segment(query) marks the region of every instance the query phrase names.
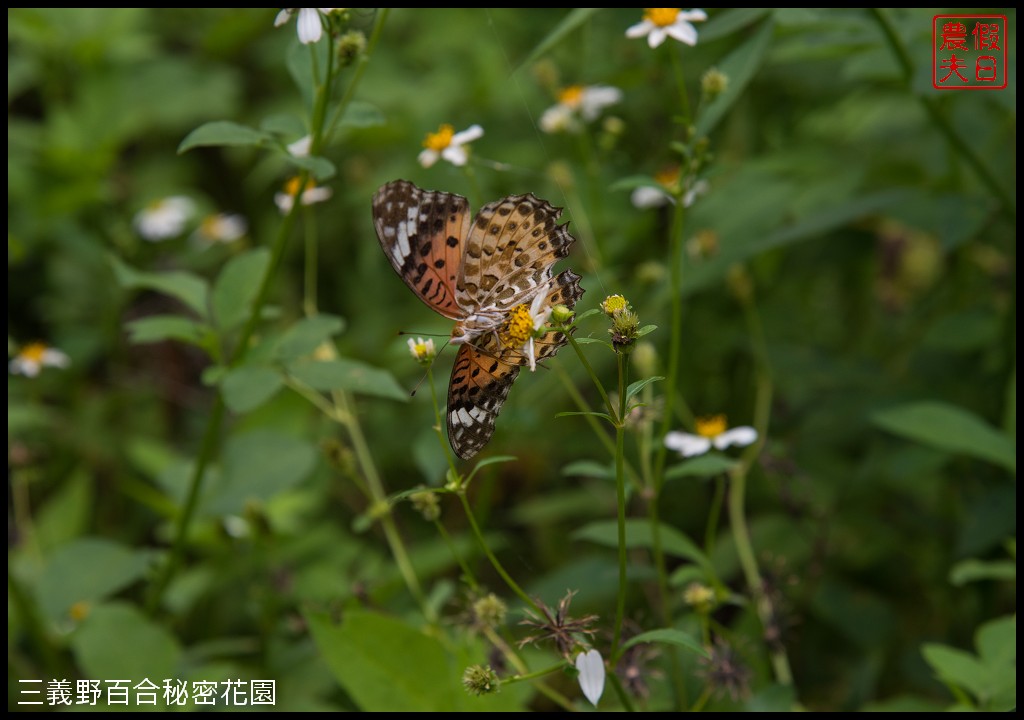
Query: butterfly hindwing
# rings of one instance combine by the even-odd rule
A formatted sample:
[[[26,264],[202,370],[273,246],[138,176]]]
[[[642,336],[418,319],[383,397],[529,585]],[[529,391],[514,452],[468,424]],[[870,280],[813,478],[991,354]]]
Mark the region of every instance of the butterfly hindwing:
[[[469,232],[470,222],[469,204],[465,197],[449,193],[422,190],[409,181],[397,180],[382,186],[373,197],[374,225],[383,250],[397,273],[422,300],[440,314],[453,319],[463,318],[465,314],[456,297],[455,289],[462,263],[463,243]]]
[[[449,385],[447,408],[447,425],[450,444],[457,455],[463,459],[469,459],[482,449],[490,439],[494,431],[496,419],[515,379],[519,372],[519,367],[483,353],[471,345],[465,344],[460,347],[453,367]]]

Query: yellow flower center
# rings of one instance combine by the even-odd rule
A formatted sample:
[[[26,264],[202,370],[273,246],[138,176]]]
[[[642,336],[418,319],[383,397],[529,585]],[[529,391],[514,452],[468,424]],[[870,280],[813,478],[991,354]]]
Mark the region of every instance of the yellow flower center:
[[[300,178],[296,176],[291,178],[285,183],[284,188],[285,193],[291,196],[296,196],[300,193],[314,188],[316,183],[311,179],[308,179],[304,188],[300,187]]]
[[[644,8],[644,19],[649,21],[659,27],[665,27],[674,24],[681,10],[680,8]]]
[[[604,313],[610,316],[612,316],[627,308],[628,304],[624,297],[621,295],[610,295],[601,303],[601,308]]]
[[[43,357],[47,350],[47,346],[39,342],[33,342],[23,346],[19,354],[23,360],[37,364],[42,363]]]
[[[455,134],[453,126],[449,124],[443,124],[436,133],[428,133],[423,143],[424,147],[436,152],[440,152],[449,147]]]
[[[558,95],[558,99],[559,103],[573,109],[578,108],[582,103],[584,88],[580,85],[572,85],[561,90]]]
[[[696,431],[698,435],[707,438],[713,438],[721,434],[727,430],[727,421],[726,416],[722,414],[703,417],[696,419]]]
[[[676,166],[674,167],[668,167],[656,173],[654,177],[657,182],[674,193],[677,190],[680,177],[680,168]]]
[[[507,347],[522,347],[532,335],[534,329],[532,317],[529,308],[526,304],[520,304],[512,309],[506,322],[499,331],[499,337],[503,345]]]

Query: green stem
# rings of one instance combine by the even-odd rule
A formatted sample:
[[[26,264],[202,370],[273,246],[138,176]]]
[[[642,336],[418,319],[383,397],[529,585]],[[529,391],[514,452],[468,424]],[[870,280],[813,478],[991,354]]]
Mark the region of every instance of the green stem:
[[[328,144],[331,136],[337,126],[349,104],[354,96],[355,90],[360,83],[370,59],[380,38],[384,24],[390,12],[390,8],[381,8],[378,12],[377,18],[365,51],[358,58],[355,71],[351,81],[345,93],[332,114],[330,121],[326,126],[324,136],[324,144]]]
[[[725,481],[724,476],[720,475],[715,478],[715,488],[708,514],[708,519],[705,536],[704,552],[710,556],[713,551],[717,534],[719,521],[725,496]]]
[[[682,107],[682,117],[684,124],[688,125],[691,121],[690,105],[681,61],[679,55],[679,49],[675,47],[674,43],[669,42],[665,44],[671,57],[673,67],[673,71],[676,81]]]
[[[610,416],[615,417],[615,409],[611,403],[608,395],[593,368],[583,352],[581,347],[568,329],[564,329],[564,334],[573,348],[589,376],[597,389]]]
[[[618,676],[614,671],[608,673],[607,680],[611,683],[612,687],[624,709],[628,712],[636,712],[632,702],[622,683]],[[614,668],[614,663],[612,663],[612,668]]]
[[[1016,218],[1015,202],[1004,185],[997,180],[995,175],[970,145],[960,137],[951,123],[941,112],[935,98],[918,93],[917,98],[922,104],[936,126],[956,152],[970,165],[991,194],[998,198],[1004,212],[1015,222]],[[912,86],[915,71],[912,59],[893,25],[883,10],[875,8],[871,11],[873,15],[903,71],[904,80],[909,90]]]
[[[316,229],[314,222],[309,222],[307,217],[307,222],[304,223],[305,231],[304,288],[304,299],[303,304],[304,314],[308,317],[316,315],[318,311],[317,290],[317,280],[318,246]],[[310,211],[306,208],[307,216]]]
[[[509,684],[536,679],[556,672],[561,672],[565,667],[565,663],[561,662],[557,664],[541,670],[514,675],[507,678],[502,678],[502,684]]]
[[[626,380],[628,372],[628,355],[617,351],[616,355],[618,370],[618,397],[619,405],[616,417],[616,453],[615,457],[617,504],[619,579],[615,621],[611,657],[613,666],[618,659],[618,655],[625,609],[627,586],[627,573],[628,551],[626,545],[626,504],[624,463],[625,445]]]
[[[683,235],[685,215],[685,209],[681,200],[677,200],[674,212],[671,239],[670,275],[671,295],[671,315],[669,363],[666,381],[665,403],[654,466],[654,495],[659,496],[664,480],[664,469],[668,450],[662,441],[672,427],[675,401],[677,393],[681,348],[682,326],[682,289]]]
[[[434,523],[437,530],[447,546],[460,568],[464,579],[469,588],[474,591],[479,589],[479,585],[472,571],[457,549],[449,534],[440,520],[435,520]]]
[[[528,596],[506,571],[490,549],[481,531],[473,513],[464,489],[461,489],[457,492],[474,535],[480,547],[485,554],[492,566],[498,573],[512,592],[516,595],[539,616],[543,617],[543,613],[534,600]]]
[[[529,672],[527,666],[512,647],[491,627],[485,627],[483,631],[485,636],[502,654],[520,675],[525,675]],[[539,692],[567,711],[575,711],[572,701],[543,682],[539,682],[534,685]],[[565,665],[559,664],[555,669],[561,669]]]

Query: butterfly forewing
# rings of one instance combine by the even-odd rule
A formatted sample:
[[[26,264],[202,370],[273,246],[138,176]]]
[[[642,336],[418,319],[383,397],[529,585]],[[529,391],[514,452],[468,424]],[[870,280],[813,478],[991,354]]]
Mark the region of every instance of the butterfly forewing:
[[[469,203],[464,197],[449,193],[422,190],[408,181],[398,180],[384,185],[373,197],[373,213],[375,228],[383,250],[397,273],[421,299],[440,314],[453,319],[460,319],[466,315],[456,299],[455,289],[462,261],[463,239],[467,237],[470,225]]]
[[[519,372],[519,367],[483,353],[470,344],[460,346],[452,371],[449,387],[447,409],[447,425],[450,444],[460,459],[470,459],[486,445],[494,431],[496,419],[514,381]]]

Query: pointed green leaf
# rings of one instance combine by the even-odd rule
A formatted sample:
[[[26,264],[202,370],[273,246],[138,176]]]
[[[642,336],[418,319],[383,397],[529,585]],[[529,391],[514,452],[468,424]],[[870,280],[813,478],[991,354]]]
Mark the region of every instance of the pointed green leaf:
[[[683,631],[669,628],[662,628],[641,633],[632,637],[621,645],[621,651],[640,643],[650,643],[654,642],[675,645],[692,650],[703,657],[710,657],[699,639]]]
[[[601,8],[576,8],[569,12],[535,48],[519,66],[516,71],[524,67],[528,67],[586,21]]]
[[[151,273],[139,271],[124,263],[115,256],[109,256],[119,285],[127,289],[150,289],[176,297],[192,309],[204,319],[208,319],[208,286],[205,280],[196,275],[181,271],[162,273]]]
[[[344,390],[360,394],[407,402],[411,396],[395,379],[390,372],[358,361],[345,358],[327,361],[299,360],[289,364],[287,368],[289,375],[314,389],[323,391]]]
[[[645,387],[651,383],[659,381],[664,379],[664,377],[658,376],[653,376],[632,383],[627,387],[626,396],[627,401],[633,397]]]
[[[591,460],[580,460],[568,464],[562,468],[561,474],[568,477],[577,476],[605,478],[614,478],[615,474],[613,466],[595,461]]]
[[[998,464],[1014,473],[1016,469],[1015,443],[1008,437],[968,411],[949,404],[932,401],[923,401],[903,405],[876,412],[873,417],[875,424],[897,435],[951,453],[961,453]]]
[[[971,582],[983,580],[1015,581],[1016,575],[1016,562],[1011,560],[995,561],[984,561],[976,559],[969,559],[956,564],[952,569],[949,578],[951,583],[956,586],[961,586]]]
[[[770,19],[765,21],[758,32],[732,52],[718,64],[718,69],[728,77],[728,85],[724,91],[704,107],[697,118],[696,125],[698,136],[709,134],[728,110],[742,95],[747,85],[761,67],[773,33],[773,23]]]
[[[257,294],[270,262],[270,251],[265,248],[258,248],[233,257],[222,269],[214,284],[211,297],[213,319],[221,331],[229,330],[240,324],[249,316],[252,304]]]
[[[660,540],[663,551],[674,556],[685,558],[706,567],[710,567],[710,561],[694,542],[678,529],[662,523],[659,527]],[[616,520],[601,520],[586,525],[573,533],[573,539],[590,541],[609,547],[618,548],[618,529]],[[651,525],[647,520],[637,519],[627,519],[625,528],[626,532],[626,547],[653,549],[654,543]]]
[[[165,629],[133,606],[119,602],[102,605],[91,609],[71,638],[71,646],[84,674],[92,678],[129,679],[130,686],[146,678],[160,685],[164,678],[173,678],[179,675],[182,651],[174,637]]]
[[[565,412],[556,413],[555,417],[586,416],[593,416],[605,419],[614,424],[614,420],[609,414],[591,411],[567,411]]]
[[[271,135],[242,124],[228,121],[213,121],[204,124],[190,132],[182,141],[177,150],[178,154],[182,154],[195,147],[204,146],[258,146],[273,139]]]
[[[210,337],[211,329],[205,324],[189,318],[177,315],[157,315],[134,320],[126,324],[130,340],[136,344],[142,344],[158,342],[169,340],[175,340],[202,347]]]
[[[737,465],[737,461],[716,453],[708,453],[698,457],[687,459],[665,470],[665,480],[684,477],[711,477],[728,472]]]
[[[290,154],[286,157],[290,163],[301,169],[308,170],[315,180],[322,182],[328,180],[336,175],[336,168],[334,164],[325,158],[317,156],[312,156],[298,157]]]
[[[250,411],[261,405],[273,396],[284,383],[280,373],[266,367],[243,366],[229,371],[222,380],[222,390],[225,403],[230,410],[236,413],[241,413]]]
[[[340,333],[344,327],[344,323],[341,318],[325,314],[321,314],[298,321],[281,336],[277,343],[274,354],[277,359],[284,361],[288,361],[310,355],[325,341],[334,335]]]

